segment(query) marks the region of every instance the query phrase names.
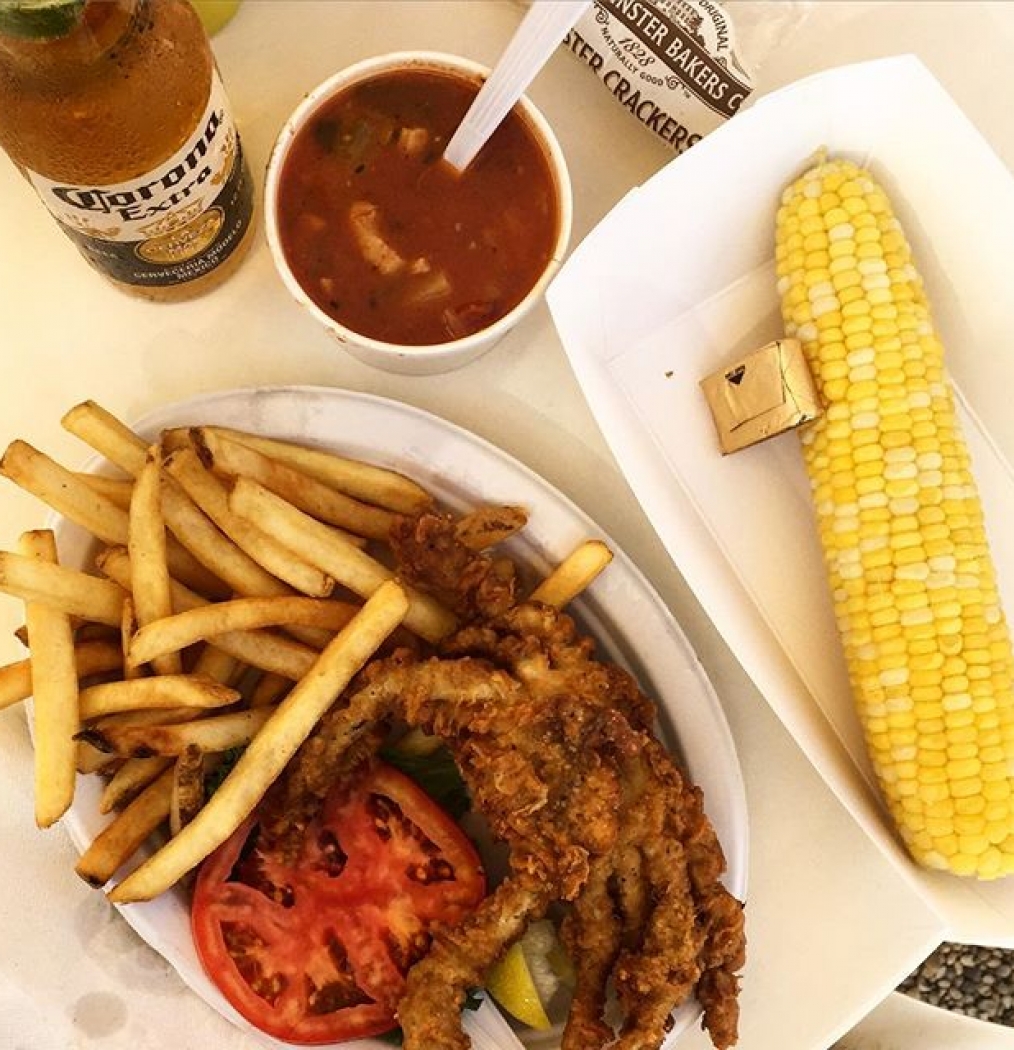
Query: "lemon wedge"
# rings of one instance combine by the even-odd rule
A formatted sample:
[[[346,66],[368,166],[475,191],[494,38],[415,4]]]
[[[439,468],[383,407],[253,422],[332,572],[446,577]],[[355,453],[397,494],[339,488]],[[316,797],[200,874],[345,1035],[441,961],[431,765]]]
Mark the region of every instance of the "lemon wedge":
[[[516,942],[492,969],[487,978],[486,987],[496,1002],[517,1019],[535,1030],[545,1030],[553,1026],[546,1009],[561,984],[560,964],[569,965],[552,923],[547,920],[542,920],[531,925],[520,941]]]
[[[515,943],[496,965],[487,978],[487,990],[501,1006],[516,1018],[534,1029],[543,1030],[550,1028],[551,1024],[529,969],[520,943]]]

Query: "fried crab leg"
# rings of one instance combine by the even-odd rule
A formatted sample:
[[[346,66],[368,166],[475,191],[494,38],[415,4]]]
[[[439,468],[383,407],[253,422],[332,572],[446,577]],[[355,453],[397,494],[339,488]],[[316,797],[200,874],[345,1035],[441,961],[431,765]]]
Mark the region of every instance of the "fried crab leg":
[[[546,886],[536,886],[528,879],[508,879],[483,901],[475,912],[459,926],[438,932],[429,954],[409,970],[405,993],[398,1008],[398,1018],[404,1033],[403,1047],[408,1050],[469,1050],[470,1041],[462,1029],[460,1015],[469,988],[481,987],[486,973],[508,946],[520,938],[529,924],[543,916],[552,900],[552,893]]]
[[[591,863],[588,880],[562,925],[561,936],[575,969],[575,985],[560,1050],[583,1050],[605,1046],[613,1037],[613,1029],[606,1023],[603,1013],[609,980],[621,946],[622,926],[609,885],[612,869],[612,857],[602,854]]]

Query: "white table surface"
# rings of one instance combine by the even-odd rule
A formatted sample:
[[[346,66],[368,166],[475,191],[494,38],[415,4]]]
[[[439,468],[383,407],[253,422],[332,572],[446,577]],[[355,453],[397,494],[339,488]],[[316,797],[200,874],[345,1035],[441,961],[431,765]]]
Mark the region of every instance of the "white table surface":
[[[719,692],[740,752],[751,816],[750,956],[744,977],[741,1046],[746,1050],[822,1050],[877,1004],[941,939],[941,924],[846,815],[749,682],[704,617],[620,476],[577,386],[543,307],[486,357],[456,374],[427,378],[398,377],[369,369],[342,355],[281,288],[262,238],[232,281],[202,300],[167,307],[126,298],[91,273],[5,158],[0,161],[0,447],[21,436],[72,466],[86,458],[83,447],[59,429],[59,415],[77,401],[92,397],[129,420],[169,400],[239,386],[302,383],[331,385],[403,399],[473,430],[529,464],[596,518],[644,570],[681,621]],[[253,1047],[255,1041],[233,1030],[190,992],[96,894],[73,876],[73,848],[60,828],[38,833],[32,822],[30,745],[22,712],[0,713],[0,779],[0,1050]],[[402,48],[446,48],[491,63],[521,16],[513,2],[374,3],[247,0],[235,21],[216,38],[215,47],[254,170],[261,173],[275,132],[304,92],[339,67],[366,55]],[[1007,3],[813,3],[802,26],[769,57],[758,78],[762,91],[841,62],[901,52],[918,53],[1012,167],[1014,130],[1005,112],[1014,87],[1014,5]],[[575,243],[630,189],[658,169],[671,156],[616,104],[576,58],[560,52],[541,74],[530,93],[554,124],[571,166],[576,200]],[[11,548],[22,530],[39,526],[44,514],[36,502],[6,483],[0,490],[0,547]],[[18,602],[0,600],[0,663],[23,655],[11,632],[22,621]],[[679,1042],[689,1050],[710,1045],[693,1031]]]

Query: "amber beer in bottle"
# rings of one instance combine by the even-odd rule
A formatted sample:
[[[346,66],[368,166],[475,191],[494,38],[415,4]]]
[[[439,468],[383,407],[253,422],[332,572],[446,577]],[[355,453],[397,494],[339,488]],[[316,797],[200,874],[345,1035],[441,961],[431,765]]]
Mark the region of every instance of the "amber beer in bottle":
[[[253,183],[202,22],[186,0],[0,0],[0,144],[32,185],[59,224],[93,266],[122,289],[153,300],[187,299],[211,289],[232,271],[252,239]]]

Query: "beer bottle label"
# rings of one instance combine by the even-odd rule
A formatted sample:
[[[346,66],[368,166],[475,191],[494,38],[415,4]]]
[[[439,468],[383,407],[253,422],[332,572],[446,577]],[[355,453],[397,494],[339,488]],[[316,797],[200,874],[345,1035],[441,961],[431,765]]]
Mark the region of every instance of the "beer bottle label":
[[[171,286],[194,280],[214,270],[237,249],[252,219],[253,184],[218,72],[213,73],[209,102],[193,133],[176,154],[149,172],[125,182],[105,185],[80,185],[54,181],[29,170],[29,177],[46,206],[83,253],[99,269],[121,283],[148,287]]]

